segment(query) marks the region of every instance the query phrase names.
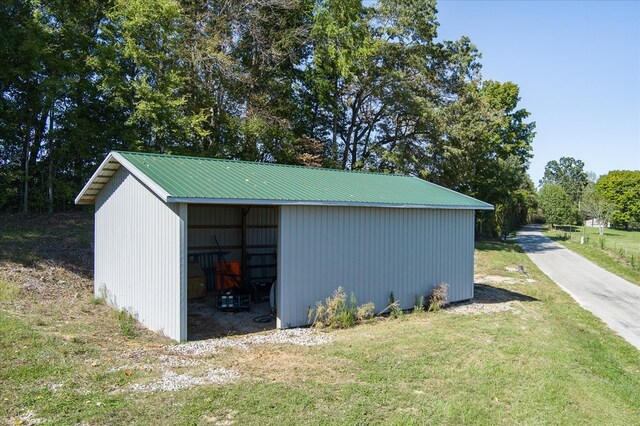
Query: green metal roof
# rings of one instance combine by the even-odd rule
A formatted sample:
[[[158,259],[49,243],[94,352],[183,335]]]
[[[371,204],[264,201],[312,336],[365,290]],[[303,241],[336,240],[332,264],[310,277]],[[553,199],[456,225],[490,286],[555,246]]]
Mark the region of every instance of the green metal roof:
[[[375,173],[357,172],[276,164],[169,155],[126,152],[112,152],[76,199],[76,203],[92,204],[96,194],[120,165],[125,167],[167,202],[273,204],[346,205],[393,207],[483,209],[493,209],[492,205],[414,177]]]

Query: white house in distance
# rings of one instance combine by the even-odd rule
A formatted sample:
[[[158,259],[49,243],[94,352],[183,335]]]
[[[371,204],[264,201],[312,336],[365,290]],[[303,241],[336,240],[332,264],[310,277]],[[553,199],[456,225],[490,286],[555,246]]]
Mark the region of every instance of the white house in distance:
[[[417,296],[429,293],[433,287],[443,282],[448,283],[450,302],[473,298],[474,210],[491,210],[491,205],[414,177],[180,156],[111,151],[74,201],[95,206],[95,294],[102,295],[117,309],[128,309],[145,326],[178,341],[187,341],[187,264],[189,255],[208,250],[224,250],[230,260],[246,260],[250,254],[272,252],[277,260],[276,327],[283,328],[306,325],[308,308],[341,286],[361,303],[372,301],[380,309],[387,305],[391,291],[405,309],[412,307]]]

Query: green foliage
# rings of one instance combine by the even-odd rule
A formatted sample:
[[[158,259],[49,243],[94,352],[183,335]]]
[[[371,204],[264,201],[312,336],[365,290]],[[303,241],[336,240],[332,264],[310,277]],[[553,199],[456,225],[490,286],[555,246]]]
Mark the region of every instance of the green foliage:
[[[382,0],[372,3],[355,0],[284,0],[238,2],[122,0],[108,2],[59,0],[11,1],[0,7],[1,28],[0,79],[0,210],[65,210],[109,149],[119,149],[196,155],[411,174],[495,204],[497,215],[482,213],[483,233],[490,235],[521,223],[532,205],[526,174],[535,127],[526,109],[519,107],[519,87],[511,82],[481,81],[480,53],[467,36],[454,40],[436,40],[438,23],[435,0],[419,1]]]
[[[602,189],[594,187],[594,184],[589,184],[583,191],[581,206],[582,211],[587,219],[595,219],[599,224],[599,232],[602,236],[604,232],[604,227],[606,227],[614,210],[614,205],[602,194]]]
[[[613,207],[613,211],[611,215],[612,226],[627,229],[633,226],[640,227],[640,171],[612,171],[601,177],[596,184],[596,188],[605,200],[606,199]]]
[[[575,224],[579,214],[576,207],[562,187],[555,184],[546,184],[540,189],[539,198],[539,204],[543,212],[544,216],[546,222],[553,225]]]
[[[541,185],[552,184],[560,186],[570,198],[575,205],[582,198],[582,193],[588,182],[588,176],[584,169],[584,162],[570,157],[561,157],[558,161],[554,160],[546,163],[544,175],[541,181]]]
[[[125,309],[123,309],[117,312],[117,316],[123,336],[129,339],[133,339],[137,337],[139,333],[136,328],[136,324],[137,322],[134,316],[130,312]]]
[[[424,312],[425,310],[425,296],[423,295],[418,295],[420,296],[416,296],[416,299],[413,310],[414,313]]]
[[[331,297],[326,298],[325,302],[317,301],[315,308],[310,308],[308,312],[308,320],[315,328],[348,328],[359,322],[372,318],[374,314],[375,306],[371,302],[358,306],[355,296],[352,292],[347,303],[347,295],[342,287],[338,287]]]

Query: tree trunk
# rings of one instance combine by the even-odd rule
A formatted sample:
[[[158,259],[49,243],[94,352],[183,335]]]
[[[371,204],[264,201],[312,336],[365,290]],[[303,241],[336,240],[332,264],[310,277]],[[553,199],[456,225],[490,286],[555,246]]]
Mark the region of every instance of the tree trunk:
[[[54,109],[52,107],[51,109],[49,121],[48,144],[49,157],[48,172],[48,210],[51,215],[54,210],[53,184],[54,166],[54,156],[55,150],[53,136]]]
[[[22,207],[21,211],[24,213],[28,213],[28,203],[29,195],[28,191],[29,189],[28,185],[29,177],[29,164],[30,142],[30,129],[28,128],[25,135],[23,146],[23,169],[24,173],[23,178],[23,194]]]

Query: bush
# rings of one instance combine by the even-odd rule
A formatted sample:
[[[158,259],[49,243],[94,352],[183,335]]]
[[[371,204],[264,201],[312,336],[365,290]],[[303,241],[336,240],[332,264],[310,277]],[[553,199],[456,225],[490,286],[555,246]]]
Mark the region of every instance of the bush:
[[[373,317],[375,307],[373,303],[367,303],[358,307],[354,293],[352,293],[348,303],[346,293],[342,287],[338,287],[334,292],[332,296],[327,298],[324,303],[320,301],[317,302],[315,308],[309,308],[308,319],[314,327],[321,328],[347,328],[352,326],[359,322]]]
[[[428,310],[433,312],[438,311],[447,304],[448,300],[447,294],[448,292],[448,286],[446,283],[442,283],[434,288],[428,300]]]
[[[138,333],[136,330],[136,320],[134,316],[129,313],[126,309],[121,309],[123,310],[118,311],[118,321],[119,321],[122,333],[125,337],[129,339],[133,339],[137,337]]]
[[[369,302],[364,304],[357,307],[356,312],[356,320],[360,322],[373,318],[375,314],[375,306],[373,302]]]
[[[400,318],[404,316],[404,312],[401,308],[400,302],[399,301],[395,301],[392,305],[390,305],[389,317],[392,318]]]

